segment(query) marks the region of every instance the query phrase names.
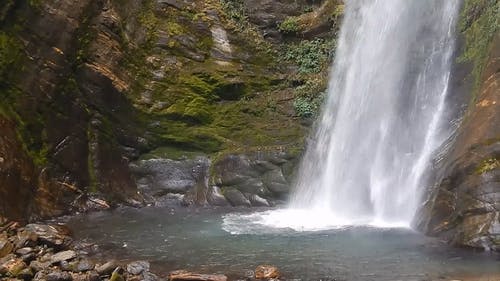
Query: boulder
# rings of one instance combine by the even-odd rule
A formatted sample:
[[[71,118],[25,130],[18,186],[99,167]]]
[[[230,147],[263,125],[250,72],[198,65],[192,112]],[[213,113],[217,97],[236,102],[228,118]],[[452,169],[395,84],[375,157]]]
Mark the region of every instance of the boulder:
[[[229,204],[225,197],[222,194],[220,188],[216,186],[211,186],[207,195],[207,201],[210,205],[215,206],[228,206]]]
[[[270,265],[259,265],[255,270],[255,278],[258,279],[276,279],[281,277],[281,273],[279,271],[277,267]]]
[[[173,271],[169,273],[168,278],[169,281],[227,281],[227,276],[223,275],[209,274],[203,274],[193,273],[188,271],[182,270],[176,270],[178,271]]]
[[[250,201],[252,206],[257,207],[268,207],[270,206],[269,202],[265,199],[255,194],[250,194],[249,196],[248,194],[249,201]]]
[[[251,207],[251,203],[239,190],[232,188],[228,188],[230,189],[224,190],[224,194],[225,198],[229,201],[232,206],[242,206]]]

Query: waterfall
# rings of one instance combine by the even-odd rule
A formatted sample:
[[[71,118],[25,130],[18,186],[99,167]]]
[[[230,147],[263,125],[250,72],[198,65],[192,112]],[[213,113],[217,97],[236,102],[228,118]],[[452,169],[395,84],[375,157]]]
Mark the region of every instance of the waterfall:
[[[327,97],[300,166],[294,190],[288,208],[246,215],[232,214],[224,217],[224,229],[232,233],[251,233],[278,228],[289,228],[299,231],[307,231],[340,228],[351,225],[369,225],[379,227],[409,227],[421,199],[423,187],[428,183],[428,172],[434,152],[452,134],[455,127],[449,123],[454,111],[447,104],[448,87],[455,45],[455,30],[460,4],[458,0],[345,0],[345,13],[334,63],[331,70]]]
[[[433,0],[387,0],[383,1],[365,0],[347,0],[344,19],[335,60],[331,71],[327,99],[301,165],[290,208],[327,214],[340,224],[377,223],[409,224],[418,206],[425,177],[434,150],[442,143],[449,133],[449,125],[445,122],[448,112],[446,103],[454,43],[454,32],[460,1],[456,0],[437,1]]]

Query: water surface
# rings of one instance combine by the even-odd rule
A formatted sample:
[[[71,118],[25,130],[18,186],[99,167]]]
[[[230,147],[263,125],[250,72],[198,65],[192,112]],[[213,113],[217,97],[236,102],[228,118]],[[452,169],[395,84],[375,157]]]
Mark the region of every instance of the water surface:
[[[176,269],[185,269],[208,273],[224,273],[233,276],[243,276],[250,270],[261,264],[273,264],[279,267],[286,277],[307,280],[351,280],[355,281],[382,280],[400,280],[409,281],[460,275],[473,275],[481,273],[500,273],[500,261],[496,254],[451,248],[435,239],[426,237],[409,229],[379,228],[359,226],[315,231],[298,231],[288,228],[275,228],[263,225],[249,223],[250,210],[240,210],[229,213],[227,209],[165,209],[146,208],[142,209],[120,209],[110,212],[100,212],[70,218],[69,225],[74,231],[76,238],[98,244],[105,254],[110,257],[122,257],[126,260],[146,259],[152,262],[153,271],[164,273]]]

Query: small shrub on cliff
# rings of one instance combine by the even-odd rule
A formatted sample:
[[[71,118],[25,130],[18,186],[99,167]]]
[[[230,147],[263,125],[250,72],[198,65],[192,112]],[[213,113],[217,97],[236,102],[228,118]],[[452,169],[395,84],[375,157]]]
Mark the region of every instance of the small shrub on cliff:
[[[289,46],[285,52],[284,59],[290,62],[297,64],[299,73],[303,74],[318,73],[325,67],[326,67],[333,56],[335,41],[328,41],[321,39],[310,40],[305,40],[297,44]]]
[[[241,24],[246,21],[247,17],[243,0],[220,0],[223,8],[227,15],[236,22]]]
[[[278,28],[281,33],[286,34],[293,34],[297,33],[300,29],[300,26],[297,17],[287,17],[283,22],[279,24]]]
[[[296,113],[298,117],[305,118],[316,117],[319,113],[323,102],[326,95],[326,89],[327,77],[317,77],[307,81],[306,83],[298,87],[294,90],[295,98],[293,105]]]

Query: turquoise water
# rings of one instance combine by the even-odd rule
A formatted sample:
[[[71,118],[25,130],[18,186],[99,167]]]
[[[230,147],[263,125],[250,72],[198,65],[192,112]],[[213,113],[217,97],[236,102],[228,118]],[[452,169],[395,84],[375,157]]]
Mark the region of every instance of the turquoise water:
[[[398,280],[411,281],[467,274],[488,273],[500,273],[500,259],[497,253],[488,253],[452,248],[435,239],[426,237],[409,229],[385,229],[360,226],[310,232],[299,232],[286,228],[276,229],[265,226],[254,225],[243,219],[241,227],[245,230],[238,233],[248,233],[235,235],[223,229],[228,227],[223,218],[231,217],[233,230],[239,227],[235,222],[236,218],[249,215],[250,210],[220,209],[162,209],[146,208],[142,209],[120,209],[110,212],[99,212],[71,218],[68,224],[72,228],[77,239],[98,244],[104,258],[115,257],[124,257],[123,261],[145,259],[151,262],[154,271],[164,273],[176,269],[186,269],[206,273],[225,273],[232,277],[244,276],[259,264],[272,264],[278,266],[288,279],[317,280],[353,280],[357,281],[378,280],[391,281]]]

